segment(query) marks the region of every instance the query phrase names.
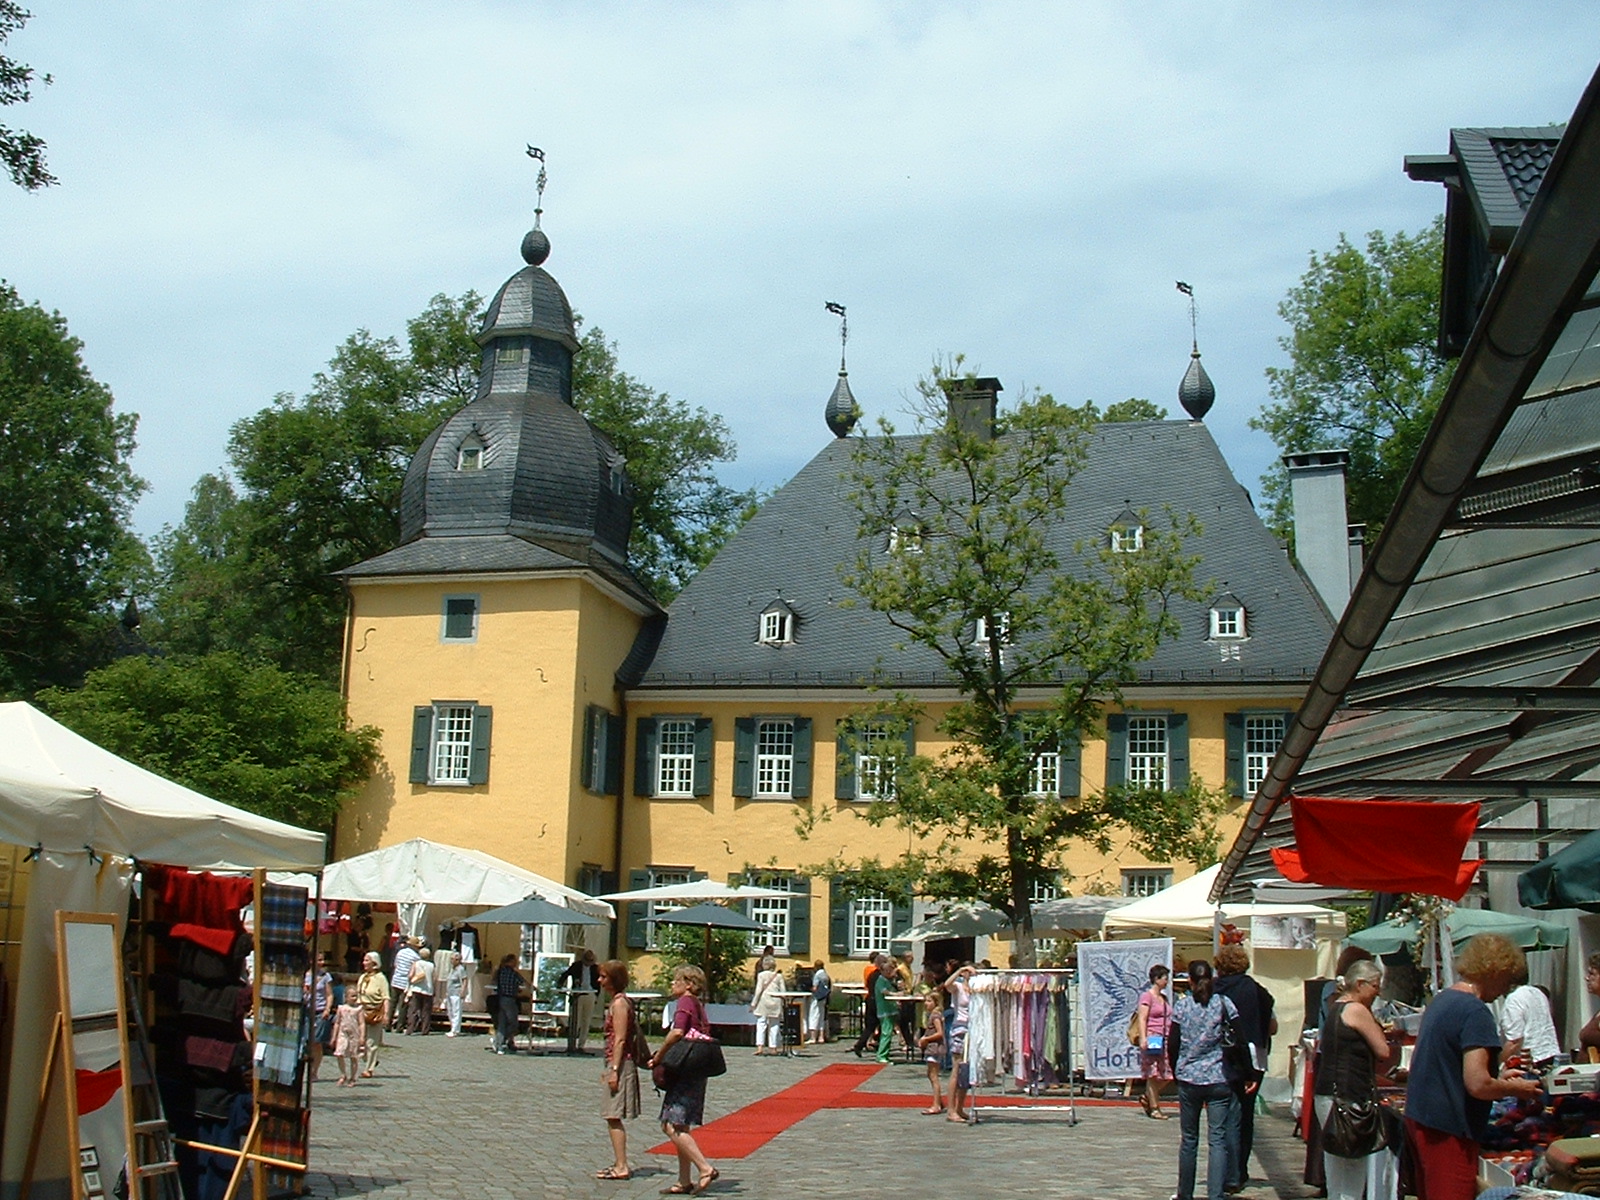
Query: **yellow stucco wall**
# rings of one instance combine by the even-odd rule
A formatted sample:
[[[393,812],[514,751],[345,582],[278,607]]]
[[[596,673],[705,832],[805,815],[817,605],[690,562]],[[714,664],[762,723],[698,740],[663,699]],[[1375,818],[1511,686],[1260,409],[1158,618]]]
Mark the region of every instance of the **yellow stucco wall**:
[[[859,706],[842,700],[820,702],[799,693],[701,702],[687,696],[669,699],[636,695],[630,700],[623,856],[625,868],[662,867],[691,868],[720,881],[750,865],[803,873],[826,860],[895,859],[908,848],[909,834],[891,823],[875,827],[862,818],[863,804],[834,798],[837,747],[835,725]],[[811,717],[813,724],[812,798],[807,802],[736,798],[732,795],[734,718],[754,715]],[[638,718],[690,715],[709,717],[713,721],[714,753],[711,796],[693,799],[644,798],[634,795],[633,758]],[[1191,775],[1221,787],[1225,772],[1225,714],[1242,710],[1292,711],[1300,701],[1295,693],[1266,696],[1193,698],[1153,695],[1128,704],[1127,711],[1187,713]],[[1196,868],[1186,863],[1155,864],[1123,844],[1106,857],[1087,846],[1071,847],[1065,861],[1073,877],[1066,889],[1075,894],[1090,890],[1121,891],[1122,869],[1153,866],[1172,870],[1174,881],[1187,877]],[[813,876],[810,948],[791,947],[790,956],[829,959],[828,880]],[[1106,742],[1097,738],[1082,746],[1081,787],[1085,796],[1105,786]],[[916,752],[936,756],[949,745],[935,736],[932,720],[925,717],[916,730]],[[1220,822],[1223,846],[1236,832],[1244,807],[1241,801]],[[812,806],[821,817],[804,840],[795,831],[801,816]]]
[[[375,725],[382,733],[382,763],[364,790],[340,815],[334,853],[341,858],[418,837],[482,850],[564,883],[573,884],[582,862],[611,867],[614,855],[615,800],[591,795],[579,787],[584,709],[590,702],[616,712],[612,676],[633,639],[640,618],[615,599],[577,577],[354,584],[346,684],[351,723]],[[413,708],[437,701],[468,701],[494,709],[488,783],[476,786],[437,786],[408,782]],[[446,595],[477,595],[479,602],[478,632],[474,642],[445,642],[441,636],[443,602]]]

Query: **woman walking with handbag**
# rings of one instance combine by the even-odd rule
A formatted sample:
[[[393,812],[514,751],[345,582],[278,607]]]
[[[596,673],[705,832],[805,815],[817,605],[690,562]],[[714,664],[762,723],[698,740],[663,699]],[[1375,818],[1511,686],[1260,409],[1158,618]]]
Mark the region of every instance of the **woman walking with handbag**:
[[[1345,1144],[1328,1122],[1336,1108],[1371,1104],[1376,1117],[1376,1068],[1390,1058],[1391,1048],[1371,1009],[1381,987],[1381,973],[1375,961],[1352,962],[1338,983],[1331,1004],[1314,1092],[1314,1109],[1319,1127],[1323,1128],[1324,1164],[1328,1200],[1392,1200],[1396,1192],[1397,1159],[1389,1150],[1386,1140],[1370,1148]],[[1384,1135],[1385,1128],[1380,1118],[1373,1140]]]
[[[762,958],[750,1008],[755,1017],[756,1056],[782,1055],[782,1028],[784,1011],[783,976],[777,968],[775,958],[769,955]]]
[[[1168,1115],[1162,1111],[1160,1101],[1166,1082],[1172,1078],[1167,1045],[1172,1008],[1166,997],[1171,972],[1165,964],[1157,963],[1149,969],[1149,985],[1137,1003],[1140,1066],[1145,1085],[1140,1103],[1148,1116],[1155,1119],[1168,1119]]]
[[[701,1152],[690,1131],[693,1125],[704,1124],[705,1074],[678,1074],[667,1078],[660,1117],[663,1130],[677,1151],[679,1180],[662,1193],[671,1195],[703,1194],[721,1174]],[[684,964],[675,970],[671,983],[671,993],[675,1003],[673,1024],[650,1063],[652,1068],[663,1062],[669,1050],[678,1042],[691,1037],[710,1038],[710,1028],[701,999],[707,980],[700,968]],[[697,1182],[691,1180],[691,1164],[699,1171]]]

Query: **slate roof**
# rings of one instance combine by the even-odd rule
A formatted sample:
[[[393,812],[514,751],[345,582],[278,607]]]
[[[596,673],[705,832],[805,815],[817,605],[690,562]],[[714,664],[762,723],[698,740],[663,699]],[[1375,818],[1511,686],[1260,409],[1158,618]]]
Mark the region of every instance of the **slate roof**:
[[[841,479],[854,450],[853,439],[839,439],[828,444],[750,520],[672,602],[659,649],[637,684],[638,689],[696,687],[834,687],[859,683],[881,658],[885,681],[902,686],[936,686],[950,682],[936,656],[921,648],[894,649],[903,638],[877,613],[840,605],[851,594],[838,580],[838,565],[855,558],[858,527]],[[1249,640],[1234,644],[1240,656],[1228,661],[1220,644],[1209,642],[1209,600],[1181,606],[1182,634],[1140,670],[1141,681],[1205,684],[1301,684],[1311,677],[1332,630],[1330,619],[1273,535],[1264,527],[1203,423],[1187,421],[1112,423],[1096,427],[1086,465],[1074,481],[1058,537],[1068,562],[1074,541],[1102,539],[1118,514],[1130,507],[1159,512],[1164,503],[1197,515],[1205,530],[1196,547],[1204,557],[1196,575],[1237,596],[1246,605]],[[794,642],[780,646],[757,643],[757,615],[779,598],[797,613]]]
[[[1475,199],[1481,218],[1490,232],[1490,247],[1502,255],[1508,247],[1543,178],[1565,126],[1460,128],[1451,130],[1452,151],[1460,165],[1464,184]]]

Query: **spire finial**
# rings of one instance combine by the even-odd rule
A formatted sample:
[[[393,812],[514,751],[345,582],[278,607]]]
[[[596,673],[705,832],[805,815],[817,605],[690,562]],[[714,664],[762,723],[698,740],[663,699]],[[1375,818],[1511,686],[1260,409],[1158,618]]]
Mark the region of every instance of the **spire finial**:
[[[1192,339],[1191,362],[1180,384],[1178,392],[1180,403],[1193,419],[1201,421],[1215,402],[1215,388],[1201,364],[1197,336],[1197,306],[1192,286],[1183,281],[1176,281],[1176,290],[1188,297]]]
[[[542,201],[547,182],[547,172],[545,166],[545,152],[541,149],[529,144],[526,148],[526,153],[529,158],[535,160],[540,164],[536,182],[537,192],[534,229],[538,231],[541,227],[542,207]]]
[[[845,350],[848,336],[848,325],[845,305],[835,302],[825,302],[825,309],[840,318],[841,361],[838,381],[825,410],[825,421],[836,437],[845,437],[851,432],[860,415],[860,410],[850,390],[847,375]]]
[[[840,370],[841,374],[846,373],[846,346],[848,334],[848,325],[846,308],[843,304],[836,302],[825,302],[825,309],[840,318],[841,356],[841,363]]]

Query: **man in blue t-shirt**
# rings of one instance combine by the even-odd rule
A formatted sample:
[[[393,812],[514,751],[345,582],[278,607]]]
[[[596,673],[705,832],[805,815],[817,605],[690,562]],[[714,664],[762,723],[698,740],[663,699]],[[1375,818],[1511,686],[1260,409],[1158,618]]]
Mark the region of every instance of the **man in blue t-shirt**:
[[[1426,1010],[1410,1065],[1405,1112],[1406,1137],[1412,1152],[1417,1200],[1474,1200],[1479,1156],[1478,1143],[1486,1127],[1493,1099],[1536,1096],[1540,1084],[1512,1069],[1496,1076],[1501,1039],[1488,1004],[1506,993],[1526,968],[1523,953],[1507,939],[1496,934],[1482,934],[1468,941],[1456,963],[1457,983],[1435,995]]]

